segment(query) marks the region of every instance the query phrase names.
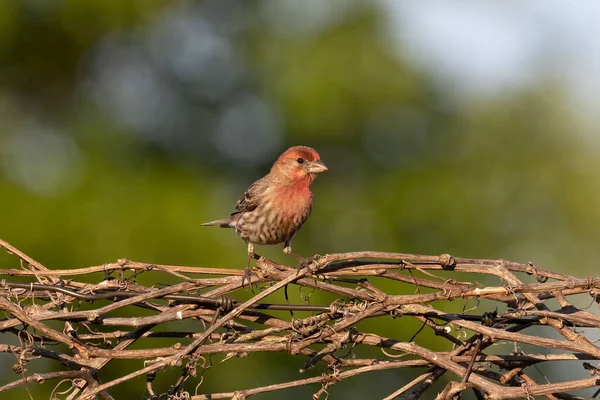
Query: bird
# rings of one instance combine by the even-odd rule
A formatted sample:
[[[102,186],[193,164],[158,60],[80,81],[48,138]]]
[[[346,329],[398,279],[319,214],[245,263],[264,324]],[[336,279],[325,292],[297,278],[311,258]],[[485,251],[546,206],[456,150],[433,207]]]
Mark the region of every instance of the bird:
[[[326,166],[321,160],[317,151],[307,146],[295,146],[287,149],[278,157],[267,175],[251,184],[235,205],[235,210],[229,217],[201,224],[201,226],[215,226],[234,229],[238,236],[247,243],[248,258],[242,284],[245,278],[250,282],[250,260],[256,257],[254,245],[272,245],[284,243],[283,252],[296,258],[299,262],[303,259],[292,252],[292,239],[309,217],[313,206],[313,194],[310,187],[318,174],[328,170]]]

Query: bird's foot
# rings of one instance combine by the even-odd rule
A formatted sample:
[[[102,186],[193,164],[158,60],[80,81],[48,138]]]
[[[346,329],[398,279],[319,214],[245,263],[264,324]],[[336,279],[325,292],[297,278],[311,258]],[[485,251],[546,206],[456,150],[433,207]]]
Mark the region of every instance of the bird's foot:
[[[289,254],[291,255],[295,258],[298,263],[296,268],[299,270],[304,268],[308,268],[310,272],[315,272],[317,271],[319,267],[318,260],[321,256],[317,255],[310,257],[306,257],[306,258],[298,256],[294,254]]]
[[[251,281],[253,273],[251,269],[250,268],[250,263],[252,258],[260,259],[260,256],[253,252],[248,254],[248,257],[246,266],[244,271],[244,275],[242,277],[241,286],[244,287],[244,281],[247,281],[250,288],[253,294],[254,294],[254,290],[252,285],[252,281]]]
[[[254,295],[254,290],[253,288],[251,278],[252,280],[253,273],[250,268],[246,268],[242,277],[242,281],[241,283],[242,289],[244,286],[244,281],[247,281],[248,285]]]

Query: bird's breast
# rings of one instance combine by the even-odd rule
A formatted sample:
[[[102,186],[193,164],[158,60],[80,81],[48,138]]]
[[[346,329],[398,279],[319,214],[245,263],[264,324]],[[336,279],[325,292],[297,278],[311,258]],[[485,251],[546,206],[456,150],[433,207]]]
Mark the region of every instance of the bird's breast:
[[[309,196],[294,196],[284,193],[274,191],[272,195],[267,197],[252,211],[242,213],[236,225],[236,231],[240,237],[248,242],[261,245],[266,244],[275,244],[284,242],[288,240],[299,230],[310,214],[312,207],[312,195],[309,191]]]

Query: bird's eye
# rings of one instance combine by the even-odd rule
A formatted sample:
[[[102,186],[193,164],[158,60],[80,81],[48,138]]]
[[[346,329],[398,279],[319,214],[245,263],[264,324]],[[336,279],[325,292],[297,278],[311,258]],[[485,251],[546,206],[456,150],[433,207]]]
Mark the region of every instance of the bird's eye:
[[[298,164],[303,164],[305,160],[303,158],[299,158],[296,160]]]

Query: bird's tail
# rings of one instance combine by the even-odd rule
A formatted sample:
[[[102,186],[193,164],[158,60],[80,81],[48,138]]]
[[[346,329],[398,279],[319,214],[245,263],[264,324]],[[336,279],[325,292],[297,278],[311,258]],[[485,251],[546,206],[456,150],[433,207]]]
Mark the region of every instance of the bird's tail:
[[[231,217],[204,223],[200,224],[202,226],[218,226],[223,228],[227,228],[231,227]]]

